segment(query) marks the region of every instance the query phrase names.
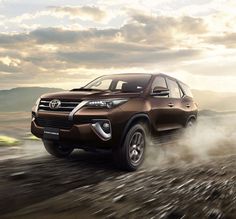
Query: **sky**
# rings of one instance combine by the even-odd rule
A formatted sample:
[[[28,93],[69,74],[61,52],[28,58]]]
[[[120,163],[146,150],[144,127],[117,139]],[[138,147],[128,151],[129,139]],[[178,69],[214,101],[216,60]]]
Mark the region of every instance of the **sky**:
[[[195,89],[208,90],[223,92],[236,92],[236,0],[230,0],[115,0],[65,0],[42,0],[38,1],[26,0],[0,0],[0,89],[10,89],[15,87],[36,86],[58,87],[68,89],[81,86],[98,76],[105,74],[137,72],[157,73],[162,72],[180,79]]]

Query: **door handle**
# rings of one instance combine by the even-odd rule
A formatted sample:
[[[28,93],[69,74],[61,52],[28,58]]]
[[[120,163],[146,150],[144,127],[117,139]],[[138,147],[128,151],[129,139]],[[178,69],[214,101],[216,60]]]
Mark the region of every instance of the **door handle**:
[[[173,107],[175,105],[173,103],[169,103],[168,105],[169,107]]]
[[[190,106],[190,104],[186,104],[186,107],[189,108]]]

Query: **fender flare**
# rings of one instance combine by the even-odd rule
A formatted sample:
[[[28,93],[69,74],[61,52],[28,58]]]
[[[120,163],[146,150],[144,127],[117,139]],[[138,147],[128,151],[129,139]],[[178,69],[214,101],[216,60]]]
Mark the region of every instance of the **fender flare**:
[[[149,116],[145,113],[138,113],[134,115],[128,120],[128,121],[125,126],[121,136],[120,146],[122,146],[122,142],[124,141],[125,136],[129,129],[131,125],[135,120],[142,119],[147,119],[148,121],[149,127],[151,124],[151,122]]]
[[[184,125],[188,125],[187,124],[190,119],[195,119],[193,120],[197,121],[197,116],[192,114],[193,115],[189,115],[186,121],[186,124]]]

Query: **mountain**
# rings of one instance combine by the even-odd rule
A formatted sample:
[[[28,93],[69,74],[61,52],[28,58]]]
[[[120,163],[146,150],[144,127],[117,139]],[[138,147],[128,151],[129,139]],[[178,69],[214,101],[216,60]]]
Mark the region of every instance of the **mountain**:
[[[36,101],[39,96],[45,93],[48,93],[62,91],[64,90],[58,88],[36,87],[20,87],[18,88],[14,88],[10,90],[0,90],[0,112],[9,112],[26,111],[30,111],[33,105]],[[193,94],[195,98],[195,100],[198,104],[200,110],[225,111],[236,111],[236,93],[224,93],[209,91],[193,90]]]
[[[10,90],[0,90],[0,112],[7,112],[26,111],[30,111],[32,107],[36,101],[39,96],[45,93],[48,93],[62,91],[62,89],[55,88],[35,87],[20,87],[18,88],[14,88]]]

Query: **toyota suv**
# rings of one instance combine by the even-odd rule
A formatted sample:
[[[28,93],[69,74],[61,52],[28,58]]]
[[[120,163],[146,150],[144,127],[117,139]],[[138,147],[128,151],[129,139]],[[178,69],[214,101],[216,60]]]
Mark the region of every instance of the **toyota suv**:
[[[194,103],[192,94],[188,86],[180,81],[164,74],[130,74],[105,75],[94,80],[85,86],[67,91],[42,95],[37,101],[32,110],[31,132],[39,138],[41,138],[47,151],[54,156],[59,157],[68,157],[75,148],[87,150],[108,149],[112,150],[113,157],[116,165],[121,168],[131,171],[136,170],[143,163],[146,148],[148,135],[158,133],[162,131],[178,129],[193,125],[197,118],[197,105]]]

